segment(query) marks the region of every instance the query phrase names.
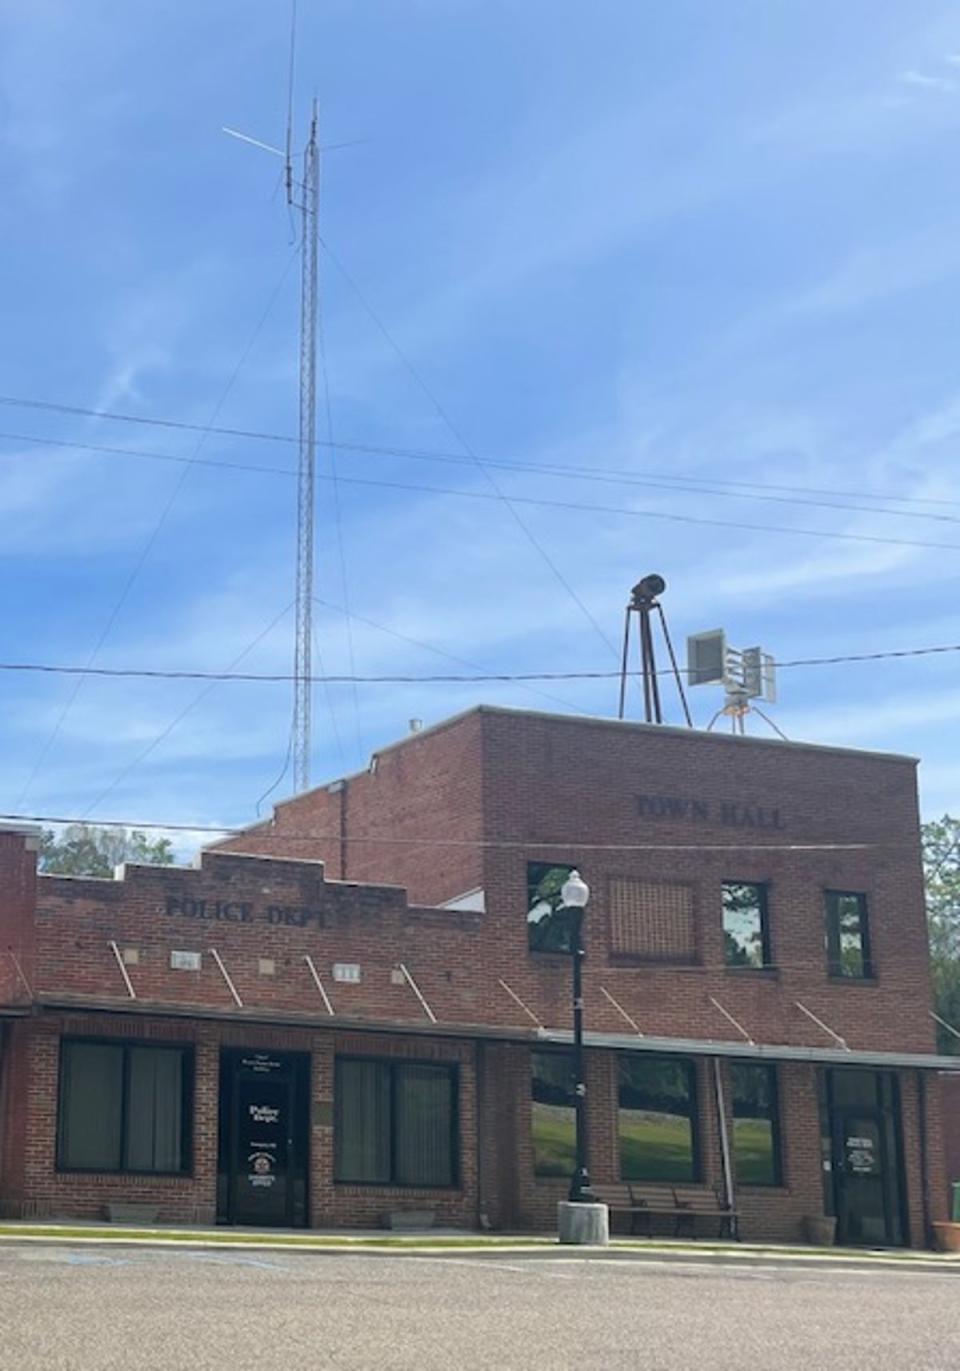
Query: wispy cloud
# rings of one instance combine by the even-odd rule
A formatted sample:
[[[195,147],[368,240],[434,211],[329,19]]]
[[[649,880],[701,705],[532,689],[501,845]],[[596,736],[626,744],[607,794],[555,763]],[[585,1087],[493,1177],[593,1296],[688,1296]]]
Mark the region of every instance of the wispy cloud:
[[[913,69],[909,69],[899,73],[898,80],[904,84],[929,90],[952,94],[958,90],[957,82],[946,77],[929,74]]]

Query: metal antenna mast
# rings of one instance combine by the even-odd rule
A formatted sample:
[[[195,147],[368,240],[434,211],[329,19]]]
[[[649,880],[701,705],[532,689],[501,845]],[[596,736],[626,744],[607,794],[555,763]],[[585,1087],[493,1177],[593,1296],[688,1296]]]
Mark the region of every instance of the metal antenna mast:
[[[319,182],[318,109],[314,99],[308,141],[303,155],[302,210],[299,416],[299,446],[295,612],[294,703],[292,733],[293,783],[295,794],[310,788],[312,686],[312,653],[316,433],[316,368],[318,277]],[[289,205],[293,206],[293,176],[288,152],[286,181]]]

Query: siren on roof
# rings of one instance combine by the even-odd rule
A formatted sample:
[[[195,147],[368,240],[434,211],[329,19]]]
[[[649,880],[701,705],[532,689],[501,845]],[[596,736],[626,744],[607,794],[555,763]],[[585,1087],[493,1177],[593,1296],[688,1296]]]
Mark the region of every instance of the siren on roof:
[[[745,716],[752,711],[760,715],[780,737],[786,737],[775,723],[751,701],[761,700],[767,703],[775,703],[777,696],[774,657],[759,646],[741,650],[730,646],[722,628],[688,636],[687,644],[687,679],[690,686],[721,684],[725,693],[724,703],[714,716],[708,728],[712,729],[721,714],[731,718],[733,732],[743,734]]]

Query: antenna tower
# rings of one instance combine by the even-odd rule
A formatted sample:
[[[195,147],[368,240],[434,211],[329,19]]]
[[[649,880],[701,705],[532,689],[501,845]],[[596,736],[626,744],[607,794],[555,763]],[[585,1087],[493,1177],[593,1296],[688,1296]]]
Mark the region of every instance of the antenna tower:
[[[667,587],[663,576],[653,573],[640,580],[632,589],[630,600],[626,606],[619,697],[618,718],[622,720],[625,715],[627,682],[629,675],[629,657],[631,622],[634,618],[638,621],[640,650],[640,670],[644,699],[645,722],[663,724],[663,718],[653,631],[653,615],[657,614],[687,726],[693,726],[684,688],[663,610],[658,598]]]
[[[303,155],[302,199],[298,207],[295,201],[289,130],[287,139],[286,184],[288,205],[301,210],[301,278],[297,540],[295,603],[294,703],[292,733],[293,787],[296,794],[309,788],[311,752],[312,666],[316,430],[316,367],[318,280],[319,183],[318,110],[314,99],[309,136]]]

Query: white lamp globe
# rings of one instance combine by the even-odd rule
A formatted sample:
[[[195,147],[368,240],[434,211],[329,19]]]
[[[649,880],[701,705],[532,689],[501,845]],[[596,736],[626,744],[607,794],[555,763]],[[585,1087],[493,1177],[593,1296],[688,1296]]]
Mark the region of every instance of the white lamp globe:
[[[561,888],[561,898],[566,907],[585,908],[589,898],[589,888],[577,870],[572,870]]]

